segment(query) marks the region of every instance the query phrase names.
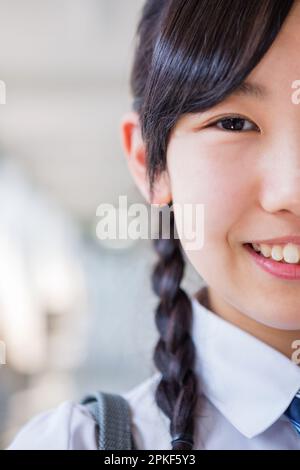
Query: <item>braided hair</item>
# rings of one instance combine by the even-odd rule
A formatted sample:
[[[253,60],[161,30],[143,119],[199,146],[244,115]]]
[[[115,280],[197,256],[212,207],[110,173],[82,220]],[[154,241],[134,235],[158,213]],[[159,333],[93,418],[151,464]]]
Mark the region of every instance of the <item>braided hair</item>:
[[[172,130],[180,116],[186,113],[197,113],[207,110],[223,100],[242,83],[263,57],[274,41],[293,5],[293,0],[276,1],[270,0],[175,0],[146,0],[137,29],[137,42],[130,81],[133,98],[133,108],[139,116],[142,137],[145,145],[147,169],[151,202],[156,177],[167,169],[167,149]],[[192,305],[190,298],[180,286],[184,273],[185,262],[180,241],[175,235],[175,219],[171,210],[170,223],[170,239],[160,237],[153,241],[158,258],[152,274],[152,287],[159,300],[155,314],[155,321],[160,336],[156,345],[153,357],[155,365],[161,373],[161,379],[156,389],[155,398],[158,406],[170,420],[171,445],[174,450],[189,450],[193,448],[195,406],[200,392],[194,371],[195,349],[191,335]]]
[[[158,405],[170,419],[170,429],[173,449],[191,449],[193,445],[193,433],[194,429],[193,416],[193,411],[196,404],[197,390],[197,381],[193,370],[195,355],[195,347],[190,333],[192,318],[192,309],[191,302],[188,296],[180,286],[184,272],[185,263],[179,239],[175,237],[175,231],[174,212],[170,211],[170,239],[159,238],[154,241],[154,246],[159,258],[152,275],[152,288],[160,300],[155,312],[155,323],[160,335],[154,351],[154,362],[157,368],[162,374],[162,378],[157,388],[155,397]]]

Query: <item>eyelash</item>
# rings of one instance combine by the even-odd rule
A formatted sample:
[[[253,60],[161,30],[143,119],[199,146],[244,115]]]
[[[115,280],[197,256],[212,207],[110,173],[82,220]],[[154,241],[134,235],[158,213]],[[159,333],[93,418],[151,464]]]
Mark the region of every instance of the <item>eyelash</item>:
[[[240,115],[227,115],[213,122],[206,127],[215,127],[220,130],[224,132],[238,133],[242,133],[247,132],[256,131],[260,132],[260,130],[256,124],[252,121]],[[217,124],[227,121],[232,121],[230,120],[244,121],[250,123],[256,129],[237,130],[231,129],[224,129],[217,126]]]

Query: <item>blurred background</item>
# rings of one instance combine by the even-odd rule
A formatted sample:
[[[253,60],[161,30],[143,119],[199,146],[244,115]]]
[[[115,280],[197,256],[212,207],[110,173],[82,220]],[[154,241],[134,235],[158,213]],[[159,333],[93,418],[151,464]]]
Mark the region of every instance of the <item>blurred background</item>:
[[[6,363],[0,366],[0,448],[5,448],[23,424],[35,414],[54,406],[66,399],[79,400],[83,394],[98,389],[117,392],[130,389],[154,373],[152,354],[157,337],[154,321],[155,297],[151,290],[150,277],[155,257],[150,240],[104,243],[96,237],[96,209],[102,202],[118,206],[119,195],[126,195],[129,203],[144,202],[129,174],[121,146],[120,121],[123,113],[130,109],[129,75],[133,57],[135,30],[144,0],[0,0],[0,79],[6,84],[6,104],[0,104],[0,339],[6,347]],[[191,292],[198,288],[200,279],[189,264],[183,285]]]

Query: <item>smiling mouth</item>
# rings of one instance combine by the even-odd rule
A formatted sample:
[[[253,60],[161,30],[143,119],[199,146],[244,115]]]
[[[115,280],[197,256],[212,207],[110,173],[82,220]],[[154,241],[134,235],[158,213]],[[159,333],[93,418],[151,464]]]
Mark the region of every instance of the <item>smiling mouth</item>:
[[[290,243],[283,245],[276,244],[272,245],[262,244],[244,243],[243,245],[252,251],[252,253],[266,260],[277,263],[287,265],[300,265],[300,246]]]
[[[254,262],[256,266],[269,274],[274,277],[285,280],[292,281],[300,281],[300,262],[291,262],[295,253],[293,249],[285,251],[285,256],[291,255],[290,263],[283,259],[275,260],[270,256],[265,256],[262,252],[258,251],[258,247],[256,246],[254,247],[252,243],[244,243],[243,246],[245,250]],[[280,250],[275,249],[274,252],[275,256],[280,255]],[[266,253],[266,254],[270,254],[270,245]],[[295,257],[294,260],[298,258]]]

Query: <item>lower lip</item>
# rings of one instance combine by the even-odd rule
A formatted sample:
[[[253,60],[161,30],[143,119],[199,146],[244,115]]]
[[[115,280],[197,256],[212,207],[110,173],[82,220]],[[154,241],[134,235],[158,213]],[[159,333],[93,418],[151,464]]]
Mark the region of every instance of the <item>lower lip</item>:
[[[247,250],[259,267],[260,267],[265,271],[278,278],[289,280],[300,280],[300,264],[291,264],[283,262],[276,262],[270,258],[266,258],[259,254],[248,244],[244,244],[245,249]]]

